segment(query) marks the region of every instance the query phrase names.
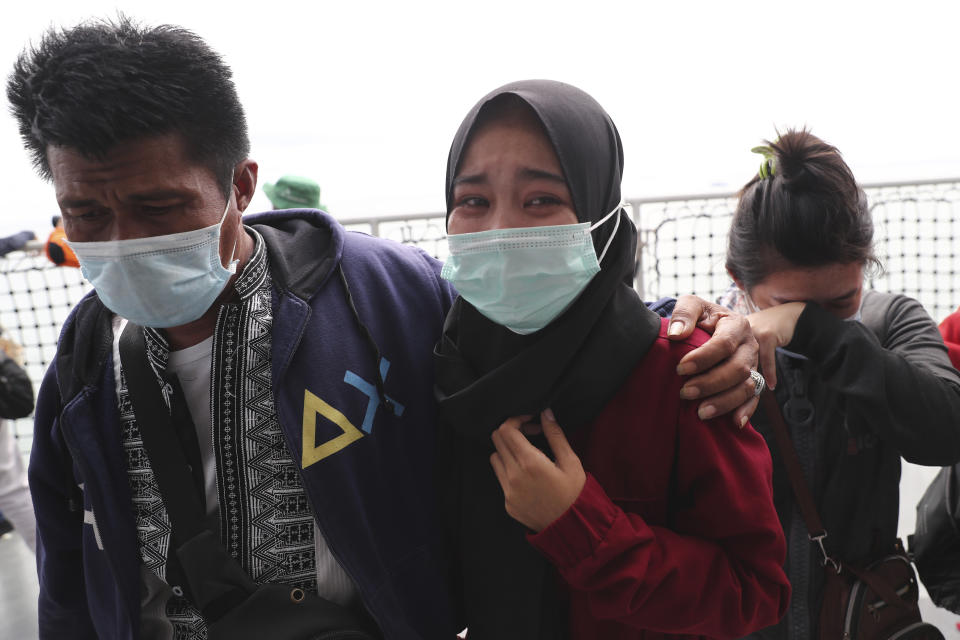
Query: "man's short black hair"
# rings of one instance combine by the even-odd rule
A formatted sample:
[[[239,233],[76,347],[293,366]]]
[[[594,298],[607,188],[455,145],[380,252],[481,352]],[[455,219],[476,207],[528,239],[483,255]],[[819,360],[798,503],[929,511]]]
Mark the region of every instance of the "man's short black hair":
[[[119,143],[176,132],[184,137],[191,160],[212,169],[224,194],[229,193],[234,167],[250,153],[245,117],[232,80],[232,72],[216,52],[191,31],[172,25],[144,27],[121,15],[115,20],[88,21],[70,29],[50,28],[37,46],[26,48],[19,57],[7,85],[7,94],[23,140],[32,155],[34,166],[45,179],[52,177],[46,153],[49,145],[72,148],[89,158],[101,158]]]

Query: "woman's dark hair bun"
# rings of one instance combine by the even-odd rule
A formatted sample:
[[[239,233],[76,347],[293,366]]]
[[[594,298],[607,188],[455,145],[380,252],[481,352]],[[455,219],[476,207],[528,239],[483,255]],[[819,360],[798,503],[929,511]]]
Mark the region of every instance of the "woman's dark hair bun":
[[[837,148],[825,142],[804,128],[797,130],[789,130],[775,141],[767,143],[776,156],[775,174],[781,178],[785,187],[793,191],[811,190],[816,191],[830,190],[845,193],[849,196],[858,189],[851,171],[843,160]]]
[[[832,263],[862,262],[866,265],[877,264],[872,248],[873,226],[866,197],[837,148],[823,141],[808,130],[791,129],[758,149],[772,161],[772,171],[767,170],[767,165],[742,188],[728,238],[727,269],[749,289],[782,266],[814,267]]]

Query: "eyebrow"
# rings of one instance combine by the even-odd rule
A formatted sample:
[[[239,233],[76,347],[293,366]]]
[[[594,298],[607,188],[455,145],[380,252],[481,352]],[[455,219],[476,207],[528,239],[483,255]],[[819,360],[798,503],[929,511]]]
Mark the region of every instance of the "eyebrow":
[[[544,179],[550,181],[559,183],[565,186],[567,183],[564,177],[555,173],[543,170],[531,168],[523,168],[518,171],[518,177],[529,179]]]
[[[186,192],[172,189],[160,189],[142,193],[132,194],[128,196],[129,200],[140,203],[150,201],[177,199],[189,198],[191,194]],[[57,202],[61,207],[68,208],[79,208],[97,206],[101,204],[98,200],[92,199],[67,199]]]
[[[190,194],[178,190],[168,189],[160,189],[143,193],[131,194],[128,198],[133,201],[138,202],[158,200],[164,200],[190,197]]]
[[[549,171],[526,167],[518,170],[517,173],[518,178],[528,180],[546,180],[566,186],[567,182],[563,176]],[[462,184],[484,184],[488,182],[488,176],[484,173],[478,174],[470,174],[457,176],[452,183],[452,188]]]
[[[468,175],[462,175],[455,177],[452,183],[452,188],[462,184],[482,184],[487,183],[488,179],[486,174],[470,174]]]
[[[91,206],[96,206],[99,204],[96,200],[90,199],[84,199],[80,200],[72,199],[57,201],[61,208],[79,208]]]

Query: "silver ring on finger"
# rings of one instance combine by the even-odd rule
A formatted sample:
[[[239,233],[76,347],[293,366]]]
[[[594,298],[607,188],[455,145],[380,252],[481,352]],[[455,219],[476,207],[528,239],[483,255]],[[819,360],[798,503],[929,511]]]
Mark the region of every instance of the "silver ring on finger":
[[[762,374],[758,370],[750,369],[750,377],[754,384],[754,397],[758,397],[762,393],[766,386],[765,380]]]

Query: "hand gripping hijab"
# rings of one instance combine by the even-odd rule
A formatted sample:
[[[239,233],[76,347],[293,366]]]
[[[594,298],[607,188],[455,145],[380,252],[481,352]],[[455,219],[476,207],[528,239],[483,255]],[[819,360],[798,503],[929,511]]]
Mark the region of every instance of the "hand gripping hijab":
[[[519,335],[489,320],[460,297],[455,301],[447,317],[441,339],[435,349],[436,389],[444,437],[451,452],[447,478],[454,478],[446,499],[452,534],[459,545],[458,560],[472,640],[516,638],[533,639],[564,637],[568,624],[558,598],[553,571],[525,539],[525,528],[505,513],[502,492],[488,460],[493,450],[490,435],[507,417],[538,413],[550,407],[568,436],[588,426],[614,396],[659,334],[660,318],[646,308],[632,287],[636,245],[636,227],[622,210],[619,226],[612,219],[594,231],[593,240],[598,256],[612,234],[616,233],[597,274],[573,303],[546,327],[530,335]],[[467,115],[454,138],[448,158],[446,188],[448,216],[452,206],[452,184],[480,115],[491,102],[508,93],[522,100],[539,119],[560,161],[580,222],[596,222],[620,204],[623,150],[614,122],[594,99],[575,87],[555,81],[533,80],[510,83],[486,95]]]

